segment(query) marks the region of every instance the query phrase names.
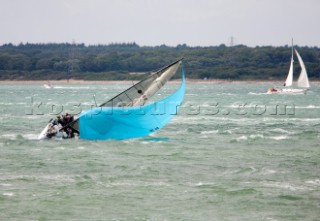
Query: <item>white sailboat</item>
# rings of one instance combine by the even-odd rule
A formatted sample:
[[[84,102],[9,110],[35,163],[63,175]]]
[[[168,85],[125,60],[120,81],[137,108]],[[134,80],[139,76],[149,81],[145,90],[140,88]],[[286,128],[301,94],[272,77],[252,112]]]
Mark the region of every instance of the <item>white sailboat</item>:
[[[286,87],[283,89],[269,88],[267,93],[273,93],[288,94],[301,93],[305,93],[310,87],[310,86],[307,73],[306,68],[302,59],[300,55],[297,50],[293,48],[293,42],[292,44],[292,54],[291,59],[290,66],[287,78],[283,86]],[[293,84],[293,65],[294,61],[293,57],[294,52],[293,51],[295,51],[299,63],[301,68],[301,71],[297,82],[296,85]],[[296,86],[296,88],[293,88],[293,86]]]

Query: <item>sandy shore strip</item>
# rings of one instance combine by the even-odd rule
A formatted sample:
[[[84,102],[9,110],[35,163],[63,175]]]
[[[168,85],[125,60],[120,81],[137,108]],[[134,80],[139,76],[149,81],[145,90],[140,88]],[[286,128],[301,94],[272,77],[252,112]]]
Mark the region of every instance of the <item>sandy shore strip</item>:
[[[8,85],[13,84],[11,85],[26,84],[37,84],[64,85],[68,85],[68,84],[72,85],[79,84],[130,84],[140,82],[136,80],[135,81],[127,80],[110,80],[106,81],[102,80],[97,80],[93,81],[89,80],[82,80],[70,79],[68,80],[49,80],[51,81],[45,80],[0,80],[0,85]],[[280,80],[235,80],[213,79],[203,80],[201,79],[187,79],[187,83],[198,84],[269,84],[282,85],[284,82]],[[173,79],[175,80],[171,80],[167,83],[172,84],[177,84],[181,83],[181,79]],[[309,82],[312,84],[320,84],[320,80],[314,80]]]
[[[73,84],[71,85],[78,84],[128,84],[137,83],[138,81],[123,80],[111,81],[100,81],[80,80],[70,79],[68,80],[49,80],[51,81],[45,80],[0,80],[0,84],[4,85],[13,84],[11,85],[24,84],[44,84],[57,85],[64,84],[62,85],[69,84]],[[277,80],[266,80],[262,81],[256,80],[233,80],[211,79],[207,80],[195,79],[187,79],[188,84],[189,83],[196,84],[273,84],[280,85],[284,82]],[[167,83],[173,84],[177,84],[181,82],[181,80],[171,80]],[[320,81],[313,81],[310,83],[319,83]]]

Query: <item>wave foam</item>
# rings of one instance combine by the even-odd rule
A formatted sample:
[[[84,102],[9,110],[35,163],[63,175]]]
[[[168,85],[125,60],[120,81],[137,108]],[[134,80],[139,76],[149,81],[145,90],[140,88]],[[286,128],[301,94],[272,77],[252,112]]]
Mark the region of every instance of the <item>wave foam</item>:
[[[14,196],[14,193],[12,192],[6,192],[1,195],[5,196]]]
[[[202,131],[201,134],[216,134],[220,131],[216,130],[213,130],[209,131]]]
[[[70,87],[62,86],[55,86],[52,88],[59,89],[89,89],[91,88],[87,86],[83,87],[72,87],[68,86]]]
[[[280,136],[269,137],[271,138],[269,139],[277,140],[281,140],[288,139],[288,136],[284,135]]]
[[[248,136],[244,135],[239,137],[235,139],[237,142],[249,140],[253,140],[262,139],[264,138],[264,135],[260,134],[252,134]]]
[[[304,183],[310,184],[316,186],[320,186],[320,179],[317,179],[313,180],[309,180]]]
[[[310,189],[304,186],[296,185],[288,183],[282,182],[270,182],[262,184],[267,187],[270,187],[283,189],[287,189],[291,191],[301,191]]]

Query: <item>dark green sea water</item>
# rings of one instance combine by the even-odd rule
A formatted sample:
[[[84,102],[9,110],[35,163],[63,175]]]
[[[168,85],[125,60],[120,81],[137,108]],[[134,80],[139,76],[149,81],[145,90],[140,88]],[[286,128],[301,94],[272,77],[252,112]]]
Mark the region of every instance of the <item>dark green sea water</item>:
[[[50,118],[60,111],[76,113],[95,104],[92,97],[95,93],[97,104],[117,94],[128,86],[123,84],[115,85],[57,85],[52,89],[45,89],[41,84],[23,85],[0,84],[0,221],[87,220],[201,220],[205,221],[212,220],[246,220],[280,221],[289,220],[320,220],[320,84],[312,84],[311,90],[305,95],[267,95],[268,84],[187,84],[185,102],[180,111],[166,127],[149,137],[138,139],[118,141],[56,140],[37,141],[37,137]],[[168,85],[161,95],[170,93],[176,85]]]

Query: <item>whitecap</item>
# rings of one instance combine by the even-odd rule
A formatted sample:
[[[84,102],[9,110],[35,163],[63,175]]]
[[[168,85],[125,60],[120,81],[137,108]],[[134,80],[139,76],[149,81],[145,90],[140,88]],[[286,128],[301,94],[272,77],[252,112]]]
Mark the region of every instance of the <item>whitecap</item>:
[[[112,187],[117,186],[115,187],[130,186],[136,186],[151,187],[156,186],[154,187],[161,186],[171,186],[167,183],[159,181],[161,182],[141,182],[124,181],[120,182],[116,182],[106,183],[98,182],[96,183],[105,187]]]
[[[277,172],[276,171],[271,169],[267,169],[263,168],[261,172],[262,172],[263,175],[273,174]]]
[[[279,220],[271,217],[267,217],[266,220],[269,221],[277,221]]]
[[[271,130],[274,132],[277,132],[289,134],[289,132],[288,131],[281,128],[276,128]]]
[[[24,133],[23,138],[30,140],[37,140],[39,135],[37,134],[25,134]]]
[[[222,134],[232,134],[232,131],[230,130],[225,130],[218,133]]]
[[[243,136],[236,138],[236,141],[239,141],[237,142],[242,141],[248,140],[248,137],[246,136]]]
[[[281,182],[269,182],[262,184],[267,187],[271,187],[283,189],[287,189],[291,191],[300,191],[307,190],[308,188],[303,186],[295,185],[289,183]]]
[[[261,134],[253,134],[248,137],[251,139],[256,139],[261,138],[261,139],[265,137]]]
[[[77,87],[73,87],[67,86],[69,87],[63,86],[54,86],[55,89],[90,89],[90,87],[86,86],[82,87],[76,86]]]
[[[184,95],[189,96],[198,96],[198,94],[190,94],[192,93],[188,94],[187,93]]]
[[[11,192],[6,192],[1,195],[6,196],[13,196],[15,194]]]
[[[14,105],[14,103],[8,102],[10,103],[1,102],[0,101],[0,105],[5,105],[3,106],[7,105],[5,106],[9,105],[7,106]]]
[[[236,94],[228,93],[219,93],[215,95],[225,95],[232,96]]]
[[[202,131],[201,134],[216,134],[220,131],[216,130],[213,130],[209,131]]]
[[[20,118],[27,119],[36,119],[43,118],[43,114],[36,115],[35,114],[31,115],[27,115]]]
[[[281,140],[288,139],[288,136],[284,135],[280,136],[269,137],[271,138],[269,139],[277,140]]]
[[[68,175],[62,174],[53,174],[51,175],[46,175],[38,176],[37,179],[44,181],[48,181],[53,182],[51,181],[60,182],[67,183],[67,182],[71,183],[75,181],[76,180],[72,177]]]
[[[211,186],[216,184],[212,182],[199,182],[195,184],[191,184],[191,186],[201,187],[202,186]]]
[[[82,102],[81,105],[84,106],[90,106],[95,105],[93,102]],[[95,106],[93,106],[93,107],[94,107]]]
[[[247,93],[250,95],[265,95],[269,93],[260,93],[252,92]]]
[[[0,137],[5,138],[16,138],[17,134],[4,134],[0,136]]]
[[[310,105],[306,106],[295,106],[296,109],[320,109],[320,106]]]
[[[12,134],[4,134],[0,136],[1,138],[14,139],[19,139],[21,138],[31,140],[37,140],[38,136],[37,134],[23,134],[25,135],[10,133]],[[0,145],[1,147],[1,142]]]
[[[283,121],[292,122],[300,121],[301,122],[319,122],[320,120],[320,118],[286,118],[288,119],[283,119]]]
[[[310,184],[316,186],[320,186],[320,179],[317,179],[313,180],[309,180],[304,183]]]
[[[262,139],[265,137],[261,134],[251,134],[253,135],[246,136],[244,135],[237,138],[236,137],[236,141],[240,142],[241,141],[245,141],[249,139],[254,140],[258,139]]]

